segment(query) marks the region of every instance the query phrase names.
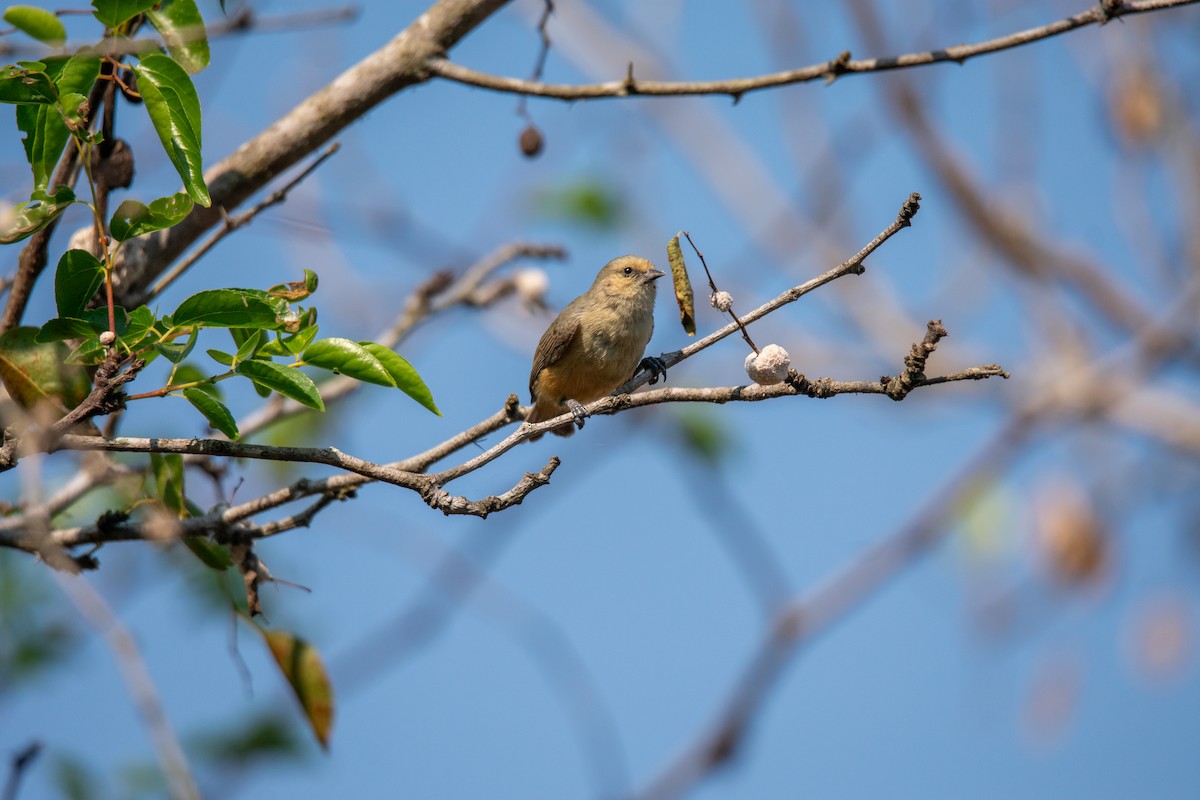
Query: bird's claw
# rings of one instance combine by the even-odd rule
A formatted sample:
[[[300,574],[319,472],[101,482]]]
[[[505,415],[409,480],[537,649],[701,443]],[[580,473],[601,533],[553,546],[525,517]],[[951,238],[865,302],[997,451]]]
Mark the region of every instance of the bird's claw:
[[[573,417],[578,429],[583,429],[585,420],[589,415],[584,406],[574,399],[567,399],[566,403]]]
[[[638,371],[646,371],[650,373],[649,384],[653,385],[657,383],[660,377],[666,382],[667,368],[664,360],[658,357],[652,356],[648,356],[643,358],[639,364]]]

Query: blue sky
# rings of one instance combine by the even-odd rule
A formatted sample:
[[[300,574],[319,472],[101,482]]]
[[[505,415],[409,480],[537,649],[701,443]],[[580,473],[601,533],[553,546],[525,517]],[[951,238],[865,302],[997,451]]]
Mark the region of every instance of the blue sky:
[[[556,454],[564,460],[549,486],[492,519],[442,518],[409,492],[373,485],[319,515],[312,527],[263,542],[257,550],[274,574],[313,590],[267,586],[263,599],[270,626],[302,634],[324,654],[338,697],[331,751],[318,752],[257,635],[241,624],[236,637],[252,692],[229,648],[231,620],[204,602],[199,568],[178,548],[107,546],[91,580],[137,637],[172,724],[196,759],[196,737],[271,712],[293,722],[307,757],[239,774],[196,771],[208,797],[609,797],[641,788],[710,723],[766,630],[756,597],[764,576],[741,572],[723,541],[763,540],[793,595],[808,591],[909,520],[1001,430],[1009,405],[1041,385],[1043,297],[1078,311],[1074,294],[1018,281],[983,243],[883,106],[898,77],[872,74],[729,99],[534,101],[528,107],[547,144],[537,161],[520,156],[515,98],[436,81],[401,94],[338,137],[343,149],[284,204],[226,242],[160,299],[165,310],[199,288],[269,285],[317,270],[323,336],[377,337],[423,277],[519,239],[563,244],[570,259],[545,265],[553,309],[582,292],[605,260],[630,251],[663,262],[666,240],[687,228],[743,311],[846,259],[889,223],[910,191],[924,195],[918,220],[869,259],[867,275],[842,280],[753,326],[756,342],[784,344],[802,372],[852,380],[894,374],[928,319],[941,318],[951,333],[930,361],[930,374],[1000,361],[1013,379],[927,388],[898,404],[877,396],[649,409],[591,420],[581,435],[524,445],[452,488],[471,497],[499,493]],[[1193,649],[1196,630],[1196,459],[1103,423],[1042,426],[1023,455],[961,513],[946,540],[797,653],[753,724],[738,760],[701,783],[692,797],[1194,797],[1199,783],[1196,663],[1186,658],[1157,678],[1136,655],[1146,619],[1175,620]],[[1130,19],[965,63],[908,72],[937,127],[995,203],[1017,208],[1060,246],[1095,259],[1153,308],[1166,306],[1194,265],[1161,270],[1144,243],[1159,234],[1168,255],[1182,253],[1190,189],[1158,159],[1161,152],[1121,149],[1104,103],[1133,54],[1151,54],[1194,118],[1199,11],[1193,7]],[[547,80],[570,83],[619,77],[629,58],[651,52],[669,78],[744,76],[869,51],[842,4],[627,2],[588,4],[625,42],[587,50],[609,34],[568,1],[551,22]],[[369,387],[329,414],[284,434],[383,463],[421,451],[494,412],[514,390],[524,399],[532,348],[551,318],[508,302],[486,310],[455,309],[419,329],[400,349],[430,385],[444,416],[437,419],[399,394]],[[212,66],[195,80],[204,106],[205,159],[213,163],[408,24],[424,3],[366,3],[353,24],[214,41]],[[108,797],[124,797],[130,766],[151,764],[152,748],[105,644],[89,633],[69,660],[0,700],[0,754],[39,738],[48,748],[23,784],[21,798],[53,797],[56,759],[87,763]],[[1049,579],[1035,552],[1038,490],[1062,478],[1079,484],[1110,532],[1115,566],[1100,586],[1079,590]],[[893,53],[988,38],[1078,12],[1085,4],[928,2],[889,8]],[[466,39],[451,57],[483,71],[524,77],[536,56],[536,2],[515,2]],[[121,107],[118,122],[138,155],[136,197],[172,193],[178,181],[136,108]],[[669,372],[670,386],[743,384],[745,345],[734,336]],[[550,212],[545,198],[577,186],[599,187],[618,202],[618,224],[597,229]],[[200,420],[169,398],[123,422],[126,435],[201,436]],[[685,414],[719,430],[730,445],[715,474],[680,443]],[[239,501],[316,469],[268,470],[237,464]],[[466,599],[448,582],[430,577],[450,550],[485,576]],[[667,292],[660,293],[652,353],[687,344]],[[8,556],[63,618],[77,622],[40,566]],[[4,183],[17,200],[27,178],[10,121]],[[1101,354],[1120,346],[1128,333],[1080,323],[1081,340]],[[999,630],[985,626],[980,599],[1009,598],[1016,620]],[[1196,376],[1184,366],[1168,369],[1163,384],[1195,401]],[[50,286],[41,285],[26,319],[52,316]],[[413,608],[438,621],[426,640],[412,628]],[[701,336],[725,323],[712,308],[700,307]],[[794,40],[772,10],[781,6],[799,23]],[[258,5],[264,14],[324,6],[276,3]],[[249,413],[257,397],[231,394],[235,413]],[[1061,710],[1039,723],[1036,697]],[[200,505],[223,500],[194,480]],[[0,488],[15,497],[12,472]]]

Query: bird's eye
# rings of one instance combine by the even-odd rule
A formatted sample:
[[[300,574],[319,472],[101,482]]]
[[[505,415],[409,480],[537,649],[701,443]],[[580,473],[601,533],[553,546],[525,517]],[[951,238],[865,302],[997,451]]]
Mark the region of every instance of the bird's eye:
[[[623,270],[623,274],[627,276],[629,276],[633,274],[633,268],[629,266],[626,266]]]

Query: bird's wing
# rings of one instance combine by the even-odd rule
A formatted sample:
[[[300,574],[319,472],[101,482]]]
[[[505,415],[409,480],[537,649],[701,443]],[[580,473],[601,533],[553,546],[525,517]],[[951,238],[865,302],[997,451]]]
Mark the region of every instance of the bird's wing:
[[[572,342],[577,337],[580,326],[578,318],[567,313],[568,308],[544,333],[536,349],[529,380],[531,401],[536,402],[534,387],[537,377],[542,370],[554,364],[561,359]]]

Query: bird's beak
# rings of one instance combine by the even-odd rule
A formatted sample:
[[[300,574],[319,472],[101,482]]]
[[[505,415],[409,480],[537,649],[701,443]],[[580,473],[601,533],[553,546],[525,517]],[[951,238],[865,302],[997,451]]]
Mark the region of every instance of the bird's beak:
[[[658,278],[663,277],[665,273],[656,269],[651,269],[647,271],[642,279],[642,283],[650,283]]]

